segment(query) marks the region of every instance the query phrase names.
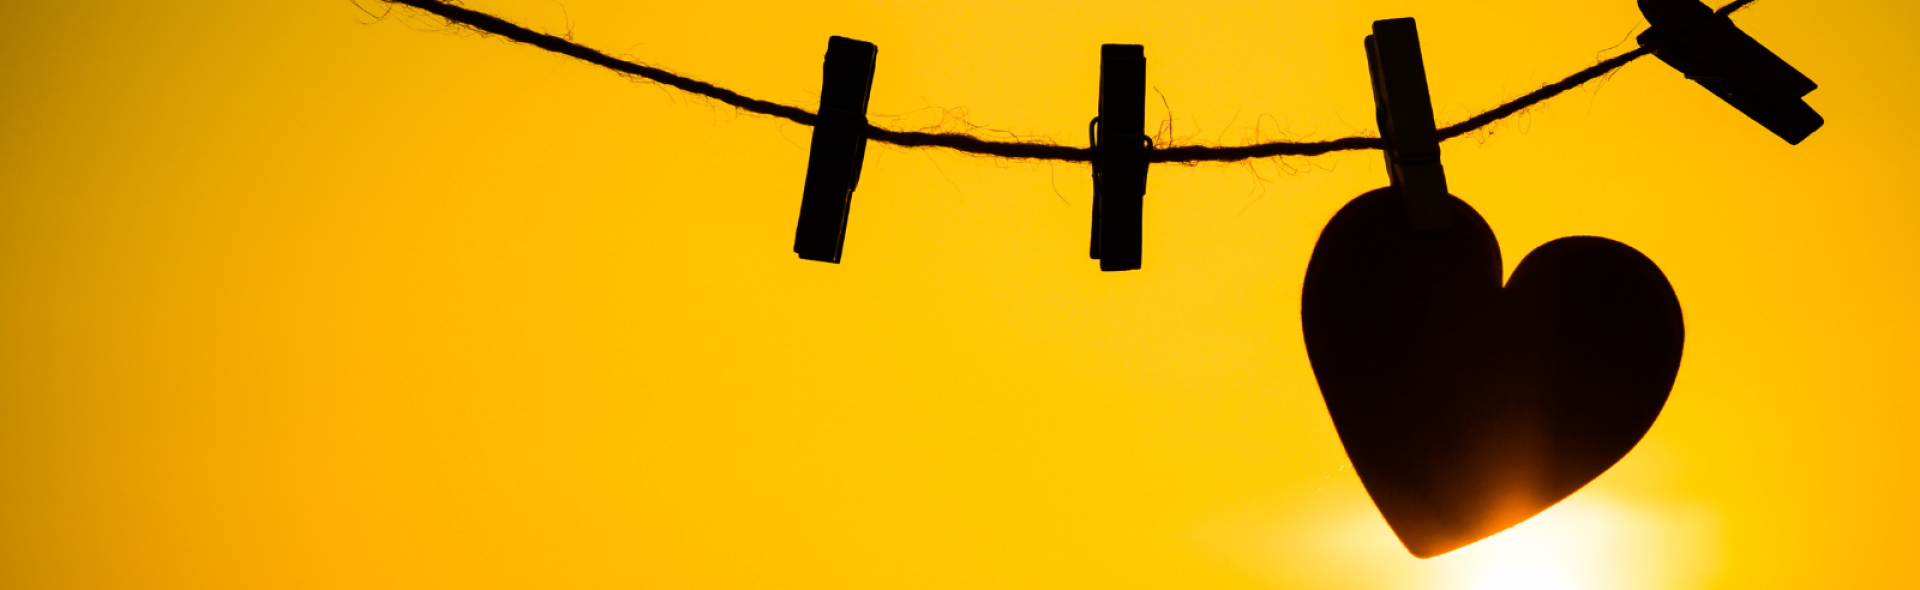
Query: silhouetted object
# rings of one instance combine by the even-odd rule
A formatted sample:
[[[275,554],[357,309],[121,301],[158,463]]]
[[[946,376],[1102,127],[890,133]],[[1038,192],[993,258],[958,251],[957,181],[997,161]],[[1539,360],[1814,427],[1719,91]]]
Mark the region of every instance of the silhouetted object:
[[[1092,162],[1094,188],[1090,257],[1099,260],[1102,271],[1123,271],[1141,269],[1144,195],[1146,189],[1148,162],[1146,157],[1151,140],[1144,134],[1145,62],[1142,45],[1104,44],[1102,50],[1098,114],[1092,126],[1093,157]]]
[[[1592,236],[1557,239],[1529,254],[1502,289],[1502,260],[1494,233],[1472,207],[1448,194],[1416,193],[1414,182],[1443,183],[1435,152],[1412,154],[1432,161],[1431,177],[1405,173],[1426,161],[1398,161],[1397,184],[1354,199],[1331,220],[1315,245],[1302,294],[1302,327],[1310,360],[1335,425],[1355,469],[1390,527],[1415,557],[1437,556],[1509,528],[1569,496],[1622,458],[1650,428],[1671,390],[1681,357],[1684,331],[1679,303],[1663,274],[1650,260],[1624,244]],[[1383,118],[1399,109],[1420,112],[1401,100],[1416,95],[1408,75],[1396,65],[1416,42],[1411,19],[1375,22],[1375,88],[1387,95]],[[1438,205],[1445,227],[1422,224],[1422,206]],[[1398,146],[1408,128],[1395,116],[1388,143]]]
[[[1652,26],[1637,38],[1640,46],[1654,49],[1654,55],[1788,142],[1796,145],[1823,125],[1825,120],[1802,99],[1818,85],[1731,23],[1728,14],[1718,14],[1699,0],[1639,0],[1639,7]]]
[[[873,44],[833,35],[830,40],[823,68],[823,80],[818,118],[812,135],[807,172],[794,249],[800,258],[838,264],[842,253],[852,194],[858,184],[867,138],[868,123],[866,115],[877,55],[877,47]]]
[[[1448,192],[1416,24],[1412,18],[1375,21],[1373,33],[1365,39],[1380,132],[1385,143],[1384,154],[1392,186],[1406,196],[1409,217],[1416,228],[1437,229],[1449,226],[1445,202]]]
[[[1685,332],[1678,300],[1658,267],[1627,245],[1597,237],[1568,237],[1548,243],[1526,257],[1503,290],[1501,257],[1493,232],[1470,206],[1450,196],[1451,229],[1418,231],[1407,222],[1403,193],[1388,187],[1350,202],[1328,225],[1316,245],[1302,294],[1302,323],[1309,356],[1329,410],[1353,466],[1391,528],[1413,555],[1424,558],[1443,554],[1513,526],[1569,496],[1625,456],[1651,426],[1665,403],[1679,366]]]

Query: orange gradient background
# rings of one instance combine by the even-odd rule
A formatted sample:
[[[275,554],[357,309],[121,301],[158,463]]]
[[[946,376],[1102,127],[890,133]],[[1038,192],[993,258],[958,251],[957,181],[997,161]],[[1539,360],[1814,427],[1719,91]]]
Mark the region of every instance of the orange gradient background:
[[[1560,235],[1603,235],[1635,246],[1663,267],[1685,306],[1689,344],[1670,404],[1639,448],[1582,492],[1518,528],[1445,557],[1417,561],[1399,547],[1349,468],[1307,365],[1297,317],[1301,277],[1321,225],[1350,198],[1386,182],[1377,151],[1151,170],[1143,272],[1104,274],[1087,257],[1089,169],[871,146],[841,266],[798,261],[790,251],[810,131],[401,12],[376,20],[347,0],[6,2],[0,17],[0,585],[7,588],[1289,589],[1556,590],[1898,587],[1911,581],[1920,408],[1915,337],[1920,331],[1919,132],[1920,3],[1764,0],[1738,15],[1740,25],[1822,85],[1809,99],[1829,125],[1793,148],[1651,58],[1445,149],[1450,182],[1498,231],[1509,264]],[[970,122],[1079,146],[1095,107],[1100,42],[1146,45],[1150,125],[1170,120],[1169,138],[1226,144],[1371,132],[1372,106],[1361,42],[1375,18],[1418,17],[1438,118],[1454,122],[1589,64],[1644,23],[1632,1],[692,2],[468,0],[465,5],[760,97],[813,108],[827,35],[848,35],[880,46],[873,120],[898,128]]]

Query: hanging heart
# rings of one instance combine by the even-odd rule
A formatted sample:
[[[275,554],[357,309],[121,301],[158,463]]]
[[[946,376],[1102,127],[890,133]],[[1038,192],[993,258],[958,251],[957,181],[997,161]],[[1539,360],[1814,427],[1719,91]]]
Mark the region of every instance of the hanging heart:
[[[1391,528],[1411,553],[1422,558],[1443,554],[1516,525],[1574,493],[1621,459],[1647,432],[1664,405],[1679,367],[1684,337],[1681,309],[1671,287],[1655,263],[1625,244],[1597,237],[1562,237],[1528,254],[1503,289],[1501,256],[1494,233],[1472,207],[1450,195],[1451,228],[1414,230],[1399,189],[1385,188],[1363,195],[1345,206],[1326,226],[1313,252],[1302,295],[1302,318],[1307,350],[1326,403],[1353,466]]]

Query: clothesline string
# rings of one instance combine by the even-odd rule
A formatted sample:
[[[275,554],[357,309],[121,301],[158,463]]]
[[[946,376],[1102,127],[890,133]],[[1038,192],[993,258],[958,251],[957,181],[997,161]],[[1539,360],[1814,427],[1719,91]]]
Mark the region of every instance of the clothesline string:
[[[453,4],[446,0],[382,0],[426,11],[458,26],[532,46],[711,99],[747,112],[784,119],[802,125],[815,126],[819,115],[803,108],[746,96],[738,92],[641,63],[620,59],[558,36],[533,31],[496,16]],[[962,133],[895,130],[866,123],[867,139],[908,148],[943,148],[965,153],[1014,159],[1075,162],[1090,162],[1095,154],[1093,148],[1068,146],[1036,141],[993,140]],[[1274,140],[1239,146],[1182,145],[1157,147],[1147,153],[1149,163],[1231,162],[1281,156],[1315,156],[1340,151],[1382,149],[1384,145],[1379,137],[1360,135],[1315,141]],[[1627,53],[1612,57],[1511,101],[1439,130],[1442,141],[1469,134],[1616,70],[1654,51],[1642,46]],[[1737,0],[1715,11],[1724,16],[1745,7],[1756,0]]]

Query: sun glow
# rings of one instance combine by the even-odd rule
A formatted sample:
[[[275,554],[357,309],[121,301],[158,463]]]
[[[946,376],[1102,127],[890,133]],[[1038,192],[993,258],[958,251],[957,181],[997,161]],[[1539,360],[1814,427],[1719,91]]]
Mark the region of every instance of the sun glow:
[[[1638,507],[1597,496],[1575,498],[1509,530],[1445,556],[1434,558],[1436,590],[1602,590],[1692,587],[1700,572],[1689,571],[1716,561],[1706,541],[1711,518],[1677,507]]]
[[[1443,556],[1421,560],[1410,555],[1392,535],[1373,506],[1358,499],[1303,508],[1298,516],[1277,518],[1267,524],[1289,532],[1246,557],[1260,564],[1277,586],[1353,590],[1403,587],[1413,590],[1695,590],[1709,586],[1721,564],[1722,534],[1718,513],[1704,504],[1599,489],[1586,490],[1513,528]],[[1627,465],[1603,485],[1641,491],[1667,474],[1665,457],[1656,450]],[[1316,525],[1302,527],[1299,519],[1321,517]],[[1222,520],[1223,524],[1250,521],[1244,515]],[[1309,565],[1321,565],[1326,569],[1307,575]]]
[[[1657,443],[1644,445],[1600,479],[1564,501],[1510,529],[1450,553],[1428,559],[1414,558],[1397,540],[1349,467],[1327,470],[1328,492],[1319,503],[1294,506],[1290,511],[1258,516],[1242,513],[1224,515],[1202,537],[1226,540],[1262,539],[1242,555],[1276,586],[1345,590],[1396,588],[1423,590],[1697,590],[1711,586],[1721,569],[1725,538],[1718,509],[1675,490],[1674,483],[1686,466],[1670,448]],[[1272,532],[1268,537],[1239,537],[1229,532],[1243,525]],[[1231,543],[1205,549],[1211,553],[1241,547]]]
[[[1473,585],[1473,590],[1586,590],[1564,573],[1551,568],[1522,563],[1508,565],[1491,570]]]
[[[1621,507],[1608,503],[1583,502],[1556,507],[1507,531],[1435,560],[1446,570],[1441,588],[1467,590],[1601,590],[1621,587],[1611,574],[1624,564],[1619,540],[1623,519],[1630,518]]]

